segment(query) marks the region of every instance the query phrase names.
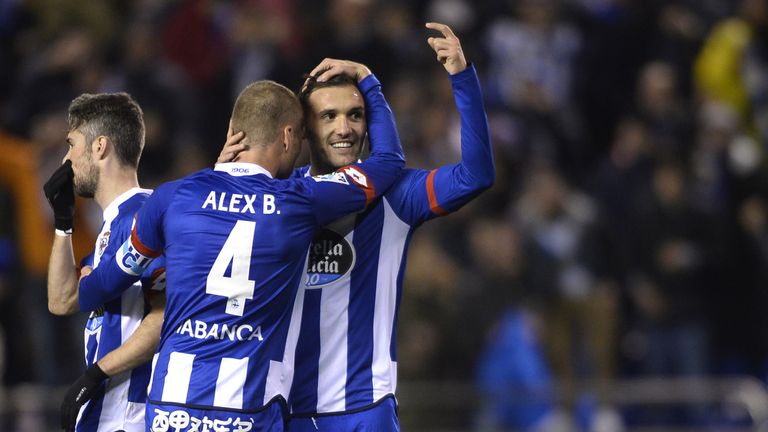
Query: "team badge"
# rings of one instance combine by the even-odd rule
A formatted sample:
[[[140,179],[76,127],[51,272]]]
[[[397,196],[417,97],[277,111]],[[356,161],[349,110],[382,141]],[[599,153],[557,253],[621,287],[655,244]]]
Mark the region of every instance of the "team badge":
[[[345,237],[329,229],[322,229],[315,237],[310,246],[306,286],[309,288],[315,288],[323,286],[338,280],[348,274],[354,265],[355,259],[355,254],[353,246],[349,243]]]
[[[112,231],[106,231],[99,237],[98,242],[97,253],[99,258],[103,255],[108,245],[111,232]]]

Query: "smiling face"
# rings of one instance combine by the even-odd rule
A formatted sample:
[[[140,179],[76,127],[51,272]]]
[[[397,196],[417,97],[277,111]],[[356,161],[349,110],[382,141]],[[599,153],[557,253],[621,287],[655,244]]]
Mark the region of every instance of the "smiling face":
[[[93,160],[91,148],[91,143],[87,143],[85,135],[77,130],[72,130],[67,135],[67,142],[70,148],[63,159],[72,161],[72,169],[74,173],[74,192],[80,196],[87,198],[94,198],[99,181],[99,171]]]
[[[312,92],[308,99],[310,108],[307,120],[307,136],[309,140],[311,161],[313,171],[312,175],[330,173],[341,167],[357,162],[362,151],[367,126],[366,121],[364,100],[359,90],[353,85],[320,88]]]

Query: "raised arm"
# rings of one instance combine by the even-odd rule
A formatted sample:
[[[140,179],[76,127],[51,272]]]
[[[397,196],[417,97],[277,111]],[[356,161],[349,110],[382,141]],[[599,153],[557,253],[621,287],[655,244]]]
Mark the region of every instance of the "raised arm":
[[[495,167],[487,118],[485,112],[480,84],[474,66],[466,62],[459,40],[447,25],[436,23],[427,23],[426,27],[440,32],[441,36],[428,38],[429,44],[448,73],[452,86],[456,105],[460,116],[461,134],[461,161],[457,164],[443,166],[425,173],[420,171],[418,181],[413,182],[410,198],[414,212],[413,218],[417,221],[446,214],[458,209],[494,183],[495,177]]]
[[[78,311],[78,278],[71,237],[73,222],[75,200],[73,182],[73,173],[70,160],[66,160],[52,175],[50,179],[44,184],[44,192],[54,212],[56,232],[49,261],[47,285],[49,311],[56,315],[68,315]]]

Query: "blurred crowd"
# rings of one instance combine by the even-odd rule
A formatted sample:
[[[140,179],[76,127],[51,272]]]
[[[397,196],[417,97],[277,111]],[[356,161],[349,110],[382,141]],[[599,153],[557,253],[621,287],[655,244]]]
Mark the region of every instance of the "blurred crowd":
[[[9,389],[29,382],[53,386],[67,385],[82,373],[82,317],[54,318],[46,308],[45,278],[53,228],[41,186],[65,154],[66,106],[80,93],[128,91],[144,108],[147,136],[139,171],[141,186],[150,188],[213,164],[223,143],[234,97],[252,80],[273,79],[297,90],[305,75],[324,57],[352,59],[367,64],[379,78],[394,110],[409,166],[430,168],[460,160],[459,125],[449,81],[426,43],[426,20],[450,24],[482,80],[498,172],[496,185],[464,209],[418,230],[410,252],[398,334],[400,380],[473,380],[490,401],[478,417],[467,421],[478,428],[531,429],[551,420],[550,398],[522,410],[510,403],[509,390],[538,392],[558,383],[557,407],[568,412],[580,403],[580,381],[593,382],[596,411],[613,409],[603,388],[618,378],[645,376],[749,376],[768,380],[768,101],[768,0],[322,0],[109,0],[0,0],[0,338],[3,382]],[[80,205],[77,247],[82,255],[94,237],[102,216],[89,205]]]

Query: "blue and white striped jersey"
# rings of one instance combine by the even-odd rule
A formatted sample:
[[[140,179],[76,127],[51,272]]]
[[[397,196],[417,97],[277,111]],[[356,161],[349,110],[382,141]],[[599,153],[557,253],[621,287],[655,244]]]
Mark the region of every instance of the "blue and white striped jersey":
[[[310,248],[305,280],[297,295],[292,314],[286,350],[286,369],[287,379],[293,382],[288,403],[294,416],[359,410],[395,394],[397,377],[396,324],[408,247],[414,230],[427,220],[457,210],[493,183],[495,171],[487,121],[479,82],[474,67],[470,65],[466,70],[450,77],[461,121],[462,161],[458,164],[441,167],[435,170],[405,169],[382,198],[375,200],[365,212],[347,217],[325,227],[315,238]],[[294,178],[307,175],[309,166],[294,171]]]
[[[118,347],[130,337],[149,311],[149,304],[144,300],[149,290],[163,290],[165,285],[164,260],[159,258],[144,273],[141,280],[129,286],[120,297],[100,304],[91,313],[84,331],[85,361],[87,368]],[[104,393],[85,404],[81,410],[76,428],[77,432],[107,431],[124,430],[128,432],[144,430],[144,412],[151,367],[150,362],[131,370],[111,377],[104,383],[105,389]],[[133,188],[120,195],[104,209],[102,227],[96,240],[94,252],[83,260],[81,264],[98,267],[102,256],[114,254],[131,230],[134,216],[148,198],[151,190]],[[86,291],[80,291],[81,303],[83,295],[87,299],[90,294]]]
[[[199,409],[254,413],[273,400],[284,398],[288,392],[282,363],[291,310],[306,262],[308,247],[319,228],[344,215],[361,211],[392,184],[404,165],[402,151],[392,115],[375,77],[371,76],[359,83],[368,107],[369,128],[376,130],[376,139],[372,138],[372,155],[364,162],[348,166],[330,175],[276,181],[261,166],[241,163],[221,164],[159,187],[138,214],[132,235],[118,252],[81,282],[80,290],[102,289],[102,299],[114,297],[127,282],[135,280],[152,258],[164,251],[167,265],[167,304],[160,344],[153,371],[148,398],[154,403]]]

